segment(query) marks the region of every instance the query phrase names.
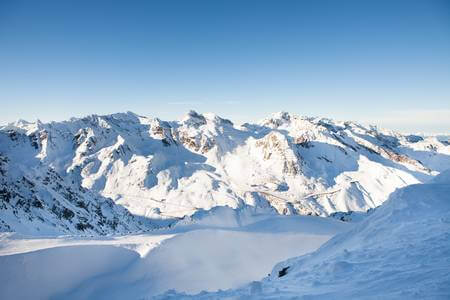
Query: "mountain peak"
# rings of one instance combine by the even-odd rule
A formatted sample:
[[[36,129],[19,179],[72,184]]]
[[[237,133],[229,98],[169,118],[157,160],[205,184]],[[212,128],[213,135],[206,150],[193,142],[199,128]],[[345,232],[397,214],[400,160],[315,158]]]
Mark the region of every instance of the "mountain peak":
[[[276,128],[283,125],[290,123],[294,116],[289,113],[285,111],[281,111],[272,114],[267,118],[266,118],[261,121],[261,125],[266,126],[273,128]]]
[[[199,113],[194,110],[190,110],[182,119],[182,123],[184,123],[188,125],[192,125],[196,127],[203,125],[207,123],[206,119],[203,115]]]

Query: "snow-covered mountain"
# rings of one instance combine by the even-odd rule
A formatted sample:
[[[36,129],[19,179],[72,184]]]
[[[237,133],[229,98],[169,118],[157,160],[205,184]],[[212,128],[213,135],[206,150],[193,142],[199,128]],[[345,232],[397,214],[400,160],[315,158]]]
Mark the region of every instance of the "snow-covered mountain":
[[[349,231],[336,235],[314,252],[278,263],[264,280],[255,282],[238,289],[210,293],[204,292],[193,296],[173,291],[168,292],[154,299],[310,299],[449,299],[450,293],[450,170],[439,175],[428,183],[412,185],[395,191],[383,205],[372,214]]]
[[[450,144],[433,137],[409,136],[365,126],[352,122],[340,122],[327,119],[302,117],[283,112],[274,114],[258,123],[237,125],[214,114],[201,114],[191,111],[180,121],[165,122],[159,119],[140,116],[130,112],[101,116],[94,115],[79,119],[48,123],[19,121],[0,128],[0,231],[13,231],[36,234],[85,232],[103,234],[111,232],[133,232],[169,224],[174,218],[192,214],[198,210],[227,205],[234,208],[248,205],[266,208],[272,207],[281,214],[305,214],[325,216],[335,212],[364,211],[378,206],[397,188],[424,181],[450,167]]]

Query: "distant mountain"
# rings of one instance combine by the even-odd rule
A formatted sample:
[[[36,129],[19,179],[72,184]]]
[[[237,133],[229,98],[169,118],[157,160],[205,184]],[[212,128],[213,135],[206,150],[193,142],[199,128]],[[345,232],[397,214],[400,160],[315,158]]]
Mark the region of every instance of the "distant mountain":
[[[301,117],[284,112],[274,114],[258,123],[237,125],[214,114],[201,114],[191,111],[180,121],[163,121],[159,119],[140,116],[130,112],[101,116],[94,115],[79,119],[48,123],[19,121],[0,128],[0,230],[37,234],[58,233],[87,233],[98,234],[133,232],[170,224],[174,218],[192,214],[198,210],[227,205],[234,208],[246,205],[275,209],[281,214],[304,214],[326,216],[336,212],[363,211],[379,206],[395,188],[426,181],[434,175],[450,167],[450,145],[445,140],[415,135],[405,135],[349,122],[340,122],[322,118]]]

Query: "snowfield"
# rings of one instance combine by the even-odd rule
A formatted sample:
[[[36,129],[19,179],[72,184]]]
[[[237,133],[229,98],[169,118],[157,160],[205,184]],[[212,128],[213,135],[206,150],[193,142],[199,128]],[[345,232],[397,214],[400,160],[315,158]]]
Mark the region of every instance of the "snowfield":
[[[66,237],[40,238],[26,237],[15,234],[3,234],[1,238],[0,259],[0,299],[142,299],[172,289],[192,293],[197,293],[203,290],[211,291],[238,287],[251,281],[261,279],[269,273],[275,263],[293,256],[313,251],[335,234],[350,229],[352,224],[325,218],[305,216],[281,216],[273,213],[251,214],[247,211],[239,214],[229,208],[222,207],[205,213],[194,222],[179,225],[172,229],[160,230],[150,233],[117,237],[94,238]]]

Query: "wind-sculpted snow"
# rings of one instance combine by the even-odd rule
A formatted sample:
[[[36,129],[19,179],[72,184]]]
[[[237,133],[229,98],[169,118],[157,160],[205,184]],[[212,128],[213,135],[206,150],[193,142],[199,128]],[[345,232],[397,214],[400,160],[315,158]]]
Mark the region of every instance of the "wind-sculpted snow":
[[[180,121],[169,122],[130,113],[124,113],[102,116],[93,115],[80,119],[48,123],[19,121],[0,128],[0,230],[37,234],[77,233],[104,234],[111,232],[134,232],[172,224],[178,217],[189,216],[201,209],[207,210],[217,206],[241,207],[248,205],[264,208],[274,208],[278,213],[328,216],[334,212],[363,211],[379,206],[395,188],[429,180],[432,176],[450,167],[450,145],[435,138],[408,136],[348,122],[339,122],[326,119],[301,117],[286,113],[275,114],[257,124],[245,124],[238,126],[213,114],[201,114],[191,111]]]
[[[239,289],[208,293],[204,292],[193,296],[173,291],[168,292],[155,299],[318,299],[450,299],[450,170],[424,184],[411,185],[393,192],[385,203],[364,220],[358,223],[353,229],[335,236],[313,253],[293,258],[277,264],[268,277]]]

